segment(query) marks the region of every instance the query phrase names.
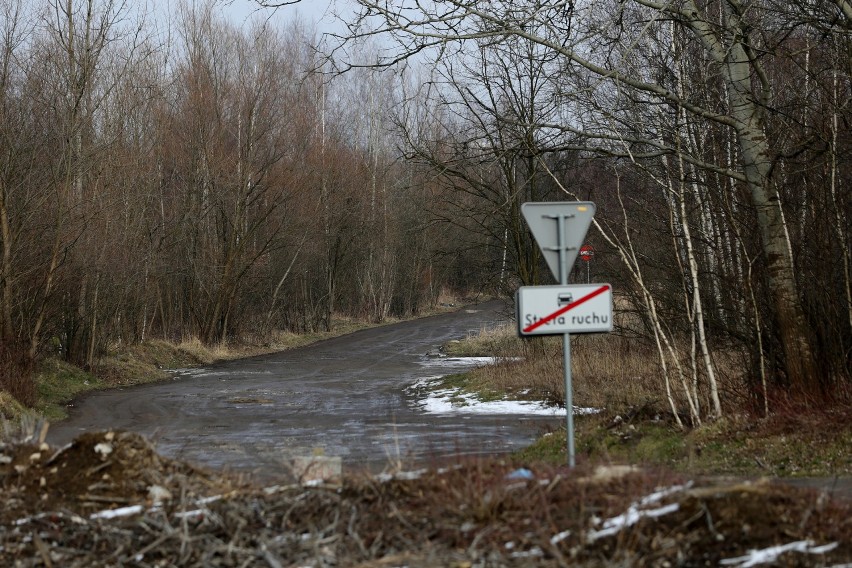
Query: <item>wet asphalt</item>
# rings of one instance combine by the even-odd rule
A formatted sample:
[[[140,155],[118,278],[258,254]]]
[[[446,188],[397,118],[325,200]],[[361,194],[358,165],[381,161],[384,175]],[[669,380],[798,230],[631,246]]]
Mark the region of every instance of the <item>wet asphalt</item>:
[[[192,369],[176,370],[170,381],[91,393],[74,403],[68,419],[52,425],[47,440],[54,445],[66,444],[83,431],[112,430],[135,431],[151,439],[162,454],[214,469],[251,472],[265,478],[287,473],[292,457],[319,454],[341,457],[346,468],[368,468],[435,463],[457,456],[506,453],[526,446],[542,432],[557,427],[561,420],[529,415],[487,415],[453,412],[441,414],[427,413],[423,405],[423,389],[414,387],[425,379],[467,370],[475,363],[434,356],[443,344],[505,321],[501,302],[491,302],[449,313],[361,331],[297,349]]]

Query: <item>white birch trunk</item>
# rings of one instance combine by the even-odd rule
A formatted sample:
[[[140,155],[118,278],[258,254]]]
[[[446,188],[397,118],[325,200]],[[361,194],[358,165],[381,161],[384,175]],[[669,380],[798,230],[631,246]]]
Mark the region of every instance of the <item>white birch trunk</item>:
[[[799,296],[788,233],[779,196],[771,185],[772,160],[769,143],[763,128],[763,110],[768,103],[770,92],[765,76],[741,37],[726,46],[718,39],[713,28],[699,17],[700,11],[692,0],[688,0],[681,10],[706,48],[722,67],[724,80],[729,89],[731,103],[730,114],[735,121],[735,129],[743,173],[746,180],[752,205],[755,209],[760,232],[772,303],[778,323],[785,359],[785,367],[790,385],[799,390],[812,392],[818,390],[819,386],[809,328]],[[725,16],[724,26],[730,33],[747,35],[744,25],[733,10]],[[756,95],[753,91],[755,76],[761,84]],[[742,11],[737,0],[731,0],[730,5]]]

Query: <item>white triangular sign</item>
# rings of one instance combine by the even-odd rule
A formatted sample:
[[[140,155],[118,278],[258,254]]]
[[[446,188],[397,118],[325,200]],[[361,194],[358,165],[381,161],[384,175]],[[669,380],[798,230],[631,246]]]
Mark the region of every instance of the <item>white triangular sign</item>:
[[[575,262],[590,225],[595,212],[595,205],[591,202],[530,202],[522,205],[522,213],[536,241],[541,249],[548,266],[558,282],[560,281],[560,247],[565,249],[566,274],[569,273]],[[559,227],[560,223],[564,223],[564,242],[560,244]]]

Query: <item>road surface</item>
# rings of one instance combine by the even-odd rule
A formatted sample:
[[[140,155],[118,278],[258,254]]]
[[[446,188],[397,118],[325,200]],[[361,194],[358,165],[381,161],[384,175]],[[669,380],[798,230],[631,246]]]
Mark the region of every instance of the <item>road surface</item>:
[[[558,425],[562,420],[528,415],[482,415],[463,413],[430,414],[425,411],[419,391],[411,387],[420,380],[470,369],[474,362],[432,357],[443,343],[500,321],[500,302],[490,302],[470,309],[362,331],[293,350],[198,368],[175,371],[173,378],[165,382],[91,393],[75,403],[68,419],[51,426],[48,441],[55,445],[67,443],[82,431],[113,429],[134,431],[150,437],[162,454],[212,468],[254,472],[262,477],[284,473],[293,457],[321,451],[328,456],[341,456],[344,465],[375,468],[399,462],[409,464],[457,455],[504,453],[528,445],[545,427]]]

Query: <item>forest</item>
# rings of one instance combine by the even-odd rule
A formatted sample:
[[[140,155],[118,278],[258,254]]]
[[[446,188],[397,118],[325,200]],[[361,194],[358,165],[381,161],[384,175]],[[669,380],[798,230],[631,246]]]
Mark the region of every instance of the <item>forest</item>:
[[[41,357],[59,357],[85,368],[114,346],[193,336],[211,345],[283,329],[300,332],[329,328],[336,313],[375,322],[420,314],[448,295],[463,297],[486,291],[510,299],[518,286],[553,283],[519,210],[528,201],[590,200],[598,207],[588,239],[595,260],[578,264],[574,280],[610,282],[615,290],[619,333],[659,354],[660,393],[693,424],[730,411],[731,400],[745,400],[765,414],[782,399],[811,404],[849,399],[852,389],[852,135],[852,5],[845,0],[635,0],[351,1],[341,31],[323,35],[294,19],[285,25],[261,14],[288,7],[259,1],[261,18],[230,22],[216,2],[181,3],[168,15],[116,0],[0,1],[0,386],[24,402],[33,402],[32,368]]]

